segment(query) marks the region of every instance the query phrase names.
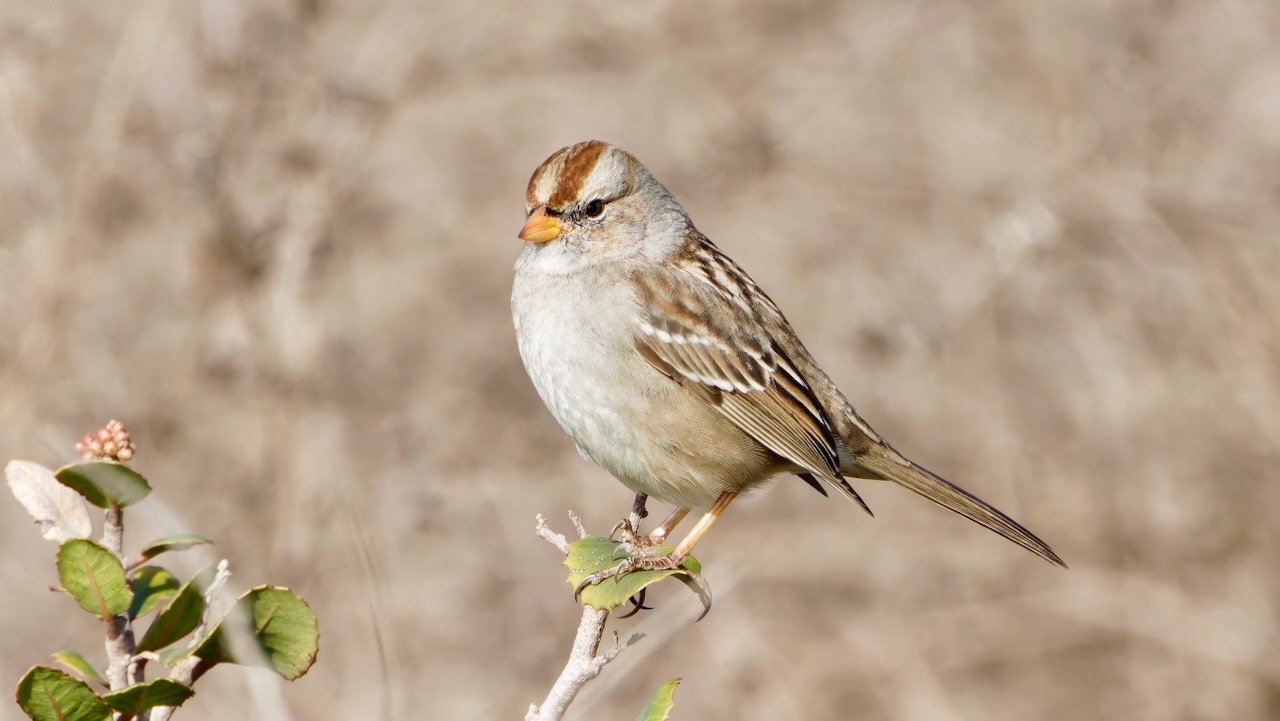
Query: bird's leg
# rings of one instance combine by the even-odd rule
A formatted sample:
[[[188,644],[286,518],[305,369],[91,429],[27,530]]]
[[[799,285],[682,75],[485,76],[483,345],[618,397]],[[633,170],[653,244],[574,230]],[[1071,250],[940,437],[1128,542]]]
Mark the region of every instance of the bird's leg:
[[[657,546],[662,544],[673,529],[688,514],[689,510],[684,508],[676,508],[662,523],[646,536],[642,538],[642,543],[648,546]]]
[[[648,513],[646,508],[647,494],[641,493],[637,493],[633,502],[632,510],[630,515],[630,519],[638,531],[639,522],[647,517]]]
[[[618,522],[610,533],[610,539],[619,536],[619,540],[628,545],[636,545],[639,538],[640,526],[641,521],[648,516],[646,505],[648,495],[643,493],[637,493],[633,502],[632,510],[628,517]]]
[[[709,510],[699,520],[695,526],[677,546],[675,550],[669,555],[674,558],[678,558],[678,563],[672,567],[677,567],[689,555],[696,544],[715,522],[721,514],[738,494],[736,491],[729,491],[721,494]]]
[[[722,493],[689,533],[669,554],[654,556],[643,555],[626,559],[614,567],[592,574],[583,580],[575,590],[575,597],[585,588],[615,576],[635,571],[652,570],[668,570],[680,568],[698,541],[709,529],[736,496],[737,492]]]
[[[676,508],[660,525],[647,535],[640,534],[637,526],[633,531],[626,527],[627,521],[620,522],[619,526],[615,526],[614,533],[621,531],[619,539],[622,543],[638,551],[662,545],[676,525],[689,513],[688,509]]]

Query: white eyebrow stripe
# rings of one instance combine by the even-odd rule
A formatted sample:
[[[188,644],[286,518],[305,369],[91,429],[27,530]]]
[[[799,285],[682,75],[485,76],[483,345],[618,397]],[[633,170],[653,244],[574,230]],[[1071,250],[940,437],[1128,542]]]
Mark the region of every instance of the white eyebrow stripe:
[[[565,156],[561,154],[548,165],[536,181],[534,195],[537,205],[546,205],[560,181]]]
[[[626,185],[627,165],[619,154],[610,149],[602,153],[583,181],[579,191],[579,202],[585,202],[597,198],[608,199],[616,195],[619,189]]]

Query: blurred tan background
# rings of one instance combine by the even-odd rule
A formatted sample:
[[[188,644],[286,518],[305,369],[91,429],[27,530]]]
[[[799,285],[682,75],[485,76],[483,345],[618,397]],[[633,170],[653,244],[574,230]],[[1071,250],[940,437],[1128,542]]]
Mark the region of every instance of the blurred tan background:
[[[516,353],[507,303],[527,175],[559,146],[597,136],[632,150],[678,195],[699,225],[766,287],[863,414],[901,449],[1005,509],[1051,543],[1073,567],[1065,572],[897,488],[861,483],[876,519],[789,478],[735,507],[699,547],[718,600],[695,627],[696,601],[677,585],[651,595],[658,608],[613,627],[647,634],[580,697],[576,719],[630,719],[656,685],[681,675],[676,721],[700,719],[1266,719],[1280,717],[1280,485],[1280,6],[1272,1],[675,2],[522,3],[215,0],[106,2],[0,4],[0,457],[64,463],[76,438],[114,416],[127,421],[157,492],[130,516],[128,546],[176,529],[213,535],[240,585],[288,583],[313,603],[323,632],[319,664],[297,685],[221,668],[201,683],[181,719],[514,719],[546,692],[564,660],[577,617],[555,550],[532,535],[535,512],[565,531],[569,507],[605,532],[631,503],[625,488],[579,457],[532,392]],[[65,597],[50,595],[53,551],[12,500],[0,501],[0,687],[63,646],[100,653],[99,631]],[[19,719],[17,706],[0,702],[0,720]]]

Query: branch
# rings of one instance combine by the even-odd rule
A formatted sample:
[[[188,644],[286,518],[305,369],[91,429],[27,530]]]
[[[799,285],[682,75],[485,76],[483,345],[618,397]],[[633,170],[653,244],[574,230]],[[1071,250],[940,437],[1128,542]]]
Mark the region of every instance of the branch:
[[[537,523],[535,530],[538,536],[546,540],[558,549],[562,553],[567,555],[569,550],[569,545],[565,537],[561,534],[554,532],[547,526],[545,518],[540,514],[536,515]]]
[[[108,620],[105,647],[108,660],[107,677],[112,690],[117,690],[142,680],[142,667],[132,663],[136,647],[135,637],[128,616],[121,614]],[[118,558],[123,558],[123,528],[122,509],[112,500],[106,509],[101,543]]]
[[[191,636],[191,648],[197,647],[205,638],[210,619],[210,611],[217,593],[230,576],[229,565],[225,558],[218,563],[215,577],[204,590],[205,603],[200,624]],[[197,657],[193,654],[176,665],[170,672],[170,678],[188,686],[192,684],[216,664]],[[158,707],[152,710],[150,721],[168,721],[174,712],[175,707]]]
[[[112,499],[106,507],[101,544],[124,562],[123,545],[123,530],[122,509]]]
[[[119,615],[108,620],[105,647],[108,660],[106,675],[112,690],[118,690],[131,684],[128,671],[135,647],[135,640],[126,615]]]
[[[579,626],[567,663],[542,704],[531,704],[524,721],[561,721],[569,706],[585,684],[598,676],[604,666],[616,658],[623,649],[638,640],[639,636],[634,636],[623,644],[614,633],[614,642],[604,653],[598,653],[608,615],[608,611],[603,611],[584,605]],[[568,554],[569,544],[564,536],[551,530],[546,524],[545,518],[539,514],[537,518],[536,534],[564,553]],[[577,515],[571,512],[570,517],[580,538],[584,538],[588,535]]]

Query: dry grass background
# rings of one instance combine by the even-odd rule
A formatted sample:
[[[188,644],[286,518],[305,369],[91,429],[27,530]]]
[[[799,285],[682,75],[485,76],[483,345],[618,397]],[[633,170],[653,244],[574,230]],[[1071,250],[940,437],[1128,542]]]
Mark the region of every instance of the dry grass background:
[[[75,437],[113,416],[127,420],[158,493],[134,514],[132,542],[174,527],[214,535],[241,583],[286,582],[312,601],[323,626],[321,661],[306,679],[282,690],[258,673],[214,672],[182,718],[518,719],[558,673],[576,618],[555,552],[532,535],[533,515],[575,509],[602,531],[627,509],[628,492],[578,456],[537,400],[516,356],[507,302],[526,177],[562,144],[599,136],[634,151],[684,202],[702,229],[754,273],[869,420],[905,451],[998,504],[1046,538],[1073,566],[1064,572],[898,489],[863,483],[876,520],[789,479],[737,506],[699,548],[719,598],[709,618],[693,627],[694,600],[677,587],[656,593],[660,608],[615,627],[648,633],[576,706],[578,719],[627,719],[660,681],[683,675],[676,719],[1263,719],[1280,717],[1280,485],[1280,7],[1271,0],[1022,3],[1015,0],[580,3],[226,0],[0,4],[0,457],[65,462]],[[6,685],[58,647],[98,648],[94,627],[48,591],[52,555],[14,503],[0,502],[0,677]]]

